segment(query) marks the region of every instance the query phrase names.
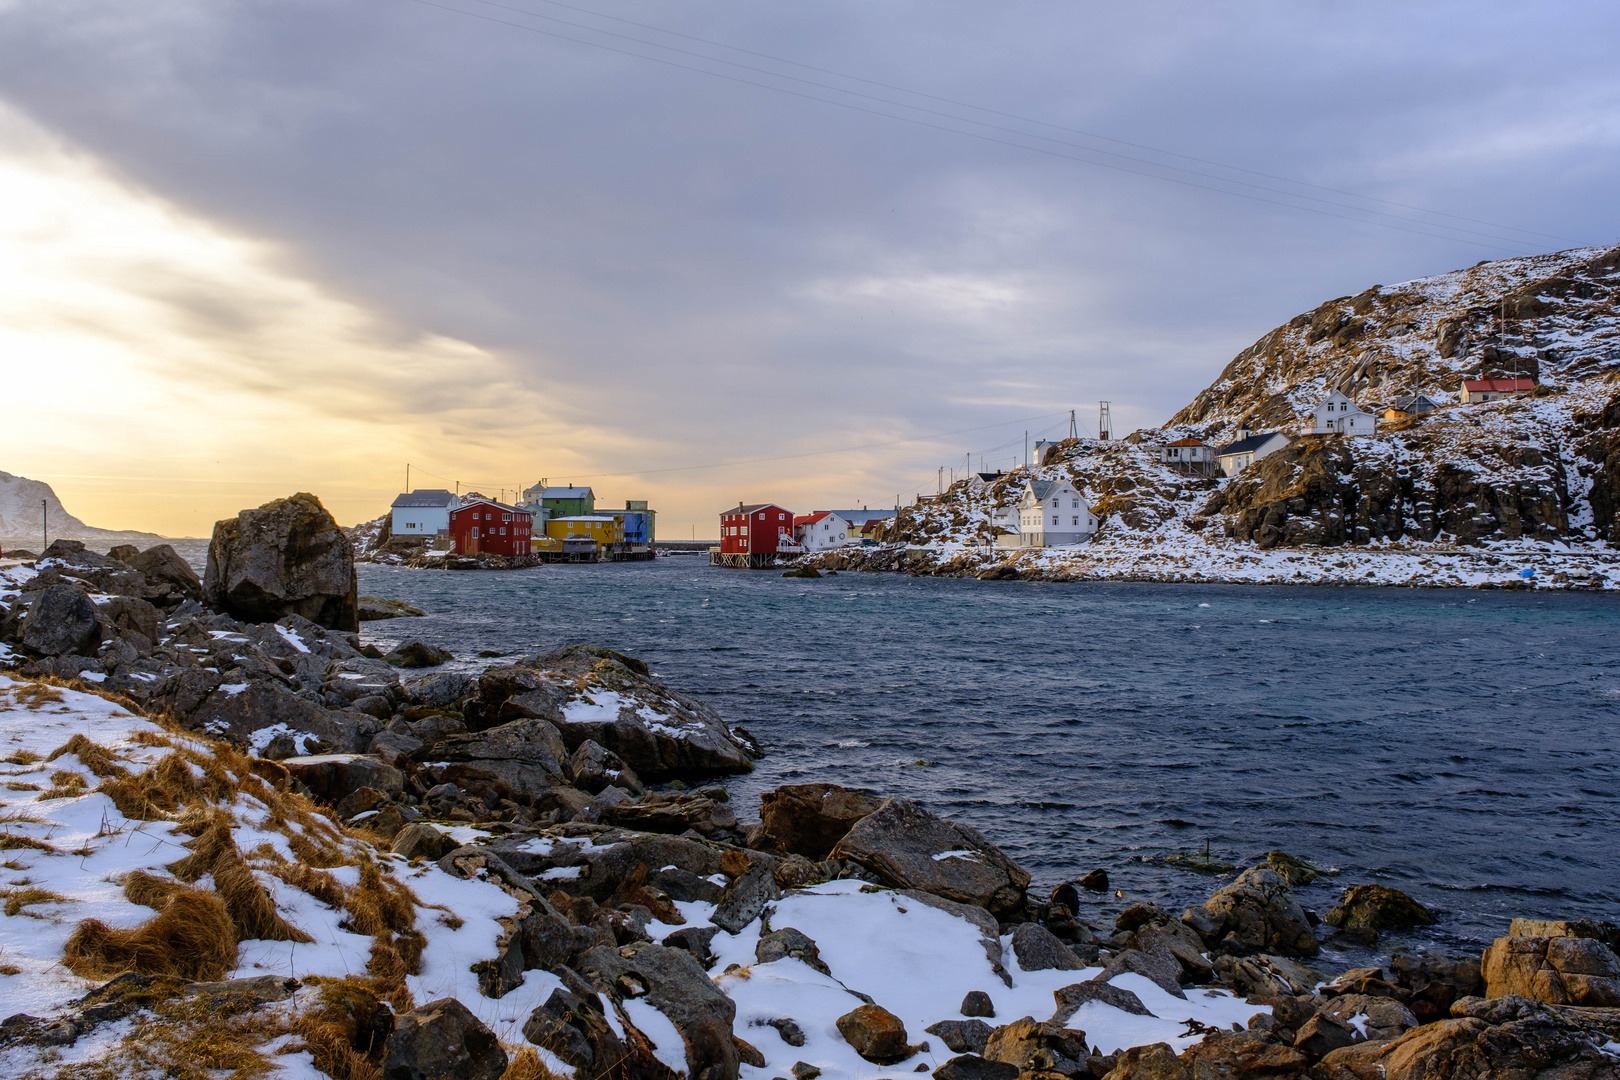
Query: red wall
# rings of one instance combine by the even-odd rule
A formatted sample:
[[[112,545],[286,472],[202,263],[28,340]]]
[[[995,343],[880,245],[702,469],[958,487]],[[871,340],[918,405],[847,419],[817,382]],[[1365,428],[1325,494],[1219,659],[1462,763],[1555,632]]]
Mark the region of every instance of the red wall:
[[[721,552],[728,554],[757,553],[776,554],[779,531],[785,531],[791,541],[793,514],[785,508],[772,504],[756,510],[745,518],[741,515],[721,514]],[[730,527],[743,525],[747,530],[746,535],[730,535]],[[760,519],[761,514],[765,514],[765,520]]]
[[[459,554],[487,553],[508,556],[531,554],[532,515],[525,512],[504,511],[498,507],[485,504],[474,504],[459,508],[450,514],[450,530],[454,540],[454,551]],[[475,539],[472,532],[476,528],[478,534]]]

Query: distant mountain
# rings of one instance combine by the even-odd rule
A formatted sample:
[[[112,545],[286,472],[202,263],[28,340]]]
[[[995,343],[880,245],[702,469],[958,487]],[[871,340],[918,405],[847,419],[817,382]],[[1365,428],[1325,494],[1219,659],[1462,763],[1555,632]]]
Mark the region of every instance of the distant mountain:
[[[143,545],[163,540],[157,534],[125,530],[108,530],[90,526],[68,512],[49,484],[0,471],[0,538],[7,548],[21,546],[34,550],[39,548],[42,538],[42,526],[48,526],[49,539],[67,538],[100,545],[127,543]]]

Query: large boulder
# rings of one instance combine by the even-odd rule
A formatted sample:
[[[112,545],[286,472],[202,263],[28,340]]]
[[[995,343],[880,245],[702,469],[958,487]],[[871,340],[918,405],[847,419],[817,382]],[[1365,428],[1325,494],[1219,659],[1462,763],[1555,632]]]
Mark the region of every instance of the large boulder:
[[[889,798],[852,828],[833,849],[829,857],[852,861],[877,874],[884,884],[900,889],[911,889],[986,908],[998,917],[1020,910],[1031,877],[974,827],[948,821],[906,799]]]
[[[543,719],[519,719],[483,731],[454,734],[410,753],[414,761],[431,763],[427,767],[437,781],[454,783],[464,790],[480,795],[490,791],[518,802],[531,803],[552,788],[566,783],[562,761],[567,754],[557,728]]]
[[[1024,1018],[994,1029],[988,1038],[983,1056],[988,1060],[1017,1066],[1022,1073],[1073,1075],[1081,1069],[1089,1055],[1085,1032],[1035,1020],[1031,1017]]]
[[[382,725],[376,718],[356,712],[323,708],[278,682],[269,680],[224,681],[224,676],[194,667],[180,674],[172,699],[186,707],[174,711],[184,726],[232,743],[239,748],[261,750],[277,735],[286,735],[298,753],[330,752],[359,754]]]
[[[857,823],[877,810],[882,802],[881,797],[863,791],[847,789],[834,784],[816,783],[782,786],[761,796],[760,818],[764,833],[783,853],[795,853],[817,862],[825,860],[833,848]]]
[[[203,602],[204,598],[202,583],[189,563],[169,544],[159,544],[123,559],[125,563],[143,575],[147,584],[146,598],[159,606],[171,607],[187,601]]]
[[[1265,866],[1256,866],[1244,872],[1234,881],[1216,891],[1201,907],[1215,928],[1208,937],[1228,952],[1279,953],[1286,956],[1309,957],[1317,955],[1320,947],[1285,878]]]
[[[894,1065],[913,1054],[903,1022],[896,1016],[879,1005],[867,1003],[836,1019],[836,1026],[843,1039],[865,1060],[881,1065]]]
[[[404,791],[404,774],[397,769],[373,757],[353,754],[332,754],[328,755],[290,757],[280,761],[292,779],[306,786],[315,798],[328,805],[335,806],[362,788],[369,788],[394,798]]]
[[[1026,972],[1045,970],[1080,970],[1086,966],[1075,953],[1049,930],[1037,923],[1022,923],[1015,928],[1011,936],[1011,945],[1020,969]]]
[[[1484,950],[1481,967],[1488,998],[1514,995],[1555,1004],[1620,1007],[1620,957],[1595,938],[1569,937],[1511,936],[1500,938]]]
[[[459,1000],[447,998],[424,1005],[399,1016],[385,1046],[381,1072],[385,1080],[499,1080],[507,1067],[508,1059],[496,1036]]]
[[[737,1080],[740,1058],[733,1030],[736,1004],[715,986],[697,960],[684,950],[646,943],[618,949],[599,946],[582,955],[578,965],[581,974],[618,996],[641,999],[665,1015],[683,1038],[689,1076],[717,1080]]]
[[[358,631],[357,587],[352,544],[315,495],[300,493],[276,500],[216,523],[208,551],[203,587],[209,606],[247,622],[272,622],[295,613],[325,628]]]
[[[92,655],[101,639],[102,629],[95,605],[81,587],[59,583],[37,593],[29,607],[20,642],[27,648],[47,656],[70,655]]]
[[[1345,888],[1339,904],[1329,911],[1323,921],[1332,926],[1344,929],[1397,930],[1436,923],[1436,917],[1423,905],[1399,890],[1376,884],[1365,884]]]

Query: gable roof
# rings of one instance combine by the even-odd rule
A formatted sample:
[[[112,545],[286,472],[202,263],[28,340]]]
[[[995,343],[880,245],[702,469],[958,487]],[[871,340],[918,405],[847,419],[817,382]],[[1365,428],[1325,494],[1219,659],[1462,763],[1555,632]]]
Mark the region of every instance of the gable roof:
[[[543,499],[577,499],[589,497],[594,497],[592,489],[587,486],[582,487],[570,486],[554,486],[544,488],[539,497]]]
[[[1415,395],[1405,395],[1396,398],[1393,404],[1394,408],[1400,411],[1409,411],[1414,407],[1426,404],[1431,408],[1437,408],[1437,404],[1433,400],[1422,394]]]
[[[1254,451],[1258,450],[1271,440],[1278,437],[1287,438],[1279,432],[1274,431],[1251,436],[1236,441],[1220,449],[1219,454],[1223,456]]]
[[[892,509],[885,509],[874,511],[866,509],[859,510],[835,510],[830,512],[855,525],[863,525],[874,520],[886,520],[896,516],[896,511]]]
[[[832,515],[830,511],[821,511],[806,515],[799,515],[794,518],[794,525],[804,525],[816,523]]]
[[[391,508],[443,508],[457,502],[457,497],[446,489],[417,489],[411,492],[399,494],[391,504]]]
[[[533,516],[530,512],[492,500],[482,496],[471,496],[463,502],[461,506],[452,511],[453,515],[471,507],[478,506],[489,506],[505,512],[531,517]]]
[[[1508,392],[1522,390],[1534,390],[1537,384],[1534,379],[1526,378],[1511,378],[1509,379],[1492,379],[1464,380],[1464,387],[1470,392]]]
[[[1209,445],[1205,441],[1197,438],[1190,437],[1181,439],[1168,443],[1167,446],[1172,447],[1201,447]]]
[[[1027,482],[1026,492],[1033,494],[1035,500],[1043,500],[1047,498],[1054,492],[1065,486],[1070,486],[1066,480],[1036,480],[1032,479]]]
[[[773,509],[787,513],[786,508],[776,504],[739,504],[738,506],[722,511],[721,516],[731,516],[745,514],[751,514],[758,511],[769,509]]]

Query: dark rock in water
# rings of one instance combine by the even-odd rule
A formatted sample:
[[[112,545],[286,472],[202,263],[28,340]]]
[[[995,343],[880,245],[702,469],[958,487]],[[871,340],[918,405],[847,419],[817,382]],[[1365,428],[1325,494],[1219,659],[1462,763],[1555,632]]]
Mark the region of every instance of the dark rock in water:
[[[1233,882],[1217,890],[1203,906],[1204,912],[1216,927],[1215,935],[1225,941],[1227,935],[1244,951],[1280,953],[1289,956],[1315,957],[1319,950],[1317,941],[1287,882],[1275,872],[1265,867],[1253,867],[1242,874]]]
[[[835,784],[816,783],[797,785],[785,785],[762,795],[760,814],[765,835],[783,852],[798,854],[814,862],[824,861],[832,849],[859,821],[873,813],[882,804],[882,799],[868,792],[846,789]]]
[[[203,585],[209,606],[248,622],[272,622],[293,613],[328,629],[358,631],[356,579],[352,544],[316,496],[301,492],[217,523],[210,543]]]
[[[965,1053],[982,1054],[992,1030],[990,1026],[978,1019],[940,1021],[925,1029],[927,1033],[938,1036],[952,1052],[959,1054]]]
[[[378,621],[402,617],[424,617],[426,612],[402,601],[374,596],[358,596],[357,601],[357,616],[360,621]]]
[[[806,935],[794,928],[788,927],[761,936],[756,948],[756,958],[758,963],[764,964],[785,958],[797,959],[821,973],[831,975],[830,969],[821,959],[815,942]]]
[[[1355,948],[1366,949],[1374,947],[1379,939],[1379,932],[1373,927],[1354,927],[1334,930],[1323,939],[1322,944],[1336,948]]]
[[[1067,986],[1053,992],[1057,1008],[1050,1022],[1062,1026],[1066,1024],[1084,1004],[1095,1001],[1112,1006],[1134,1015],[1149,1016],[1153,1015],[1134,992],[1110,985],[1105,981],[1093,980]]]
[[[907,799],[889,798],[870,815],[860,820],[838,843],[828,857],[852,861],[876,873],[883,883],[899,889],[911,889],[986,908],[997,917],[1021,910],[1030,876],[975,828],[942,819]]]
[[[932,1075],[942,1080],[1018,1080],[1021,1071],[1016,1065],[988,1060],[975,1054],[962,1054],[947,1061],[934,1070]]]
[[[836,1025],[843,1039],[865,1060],[881,1065],[892,1065],[904,1060],[914,1052],[908,1043],[907,1034],[901,1020],[889,1011],[875,1004],[865,1004],[838,1018]]]
[[[785,571],[781,576],[785,578],[805,578],[818,579],[824,576],[814,567],[810,566],[806,566]]]
[[[974,990],[967,993],[959,1010],[960,1014],[967,1017],[975,1017],[994,1018],[995,1014],[992,1000],[985,991]]]
[[[1169,921],[1169,915],[1157,905],[1149,902],[1139,902],[1124,910],[1115,920],[1115,929],[1133,933],[1144,926],[1152,924],[1163,924]]]
[[[640,997],[665,1015],[681,1035],[685,1044],[689,1077],[707,1076],[715,1080],[736,1080],[740,1058],[733,1031],[736,1004],[713,984],[700,964],[687,951],[643,943],[619,949],[600,947],[591,950],[579,959],[579,972],[599,985],[614,987],[617,993]]]
[[[1283,878],[1291,887],[1296,888],[1308,884],[1326,874],[1337,874],[1337,871],[1325,871],[1304,860],[1299,859],[1279,850],[1268,852],[1264,864]]]
[[[1013,931],[1011,944],[1020,968],[1027,972],[1043,970],[1078,970],[1085,966],[1078,957],[1059,939],[1044,927],[1034,923],[1021,923]]]
[[[45,589],[35,596],[30,606],[21,636],[21,642],[26,648],[48,656],[69,654],[92,655],[101,640],[102,630],[95,606],[83,589],[62,583]]]
[[[1081,888],[1096,892],[1107,892],[1110,886],[1109,876],[1105,870],[1096,869],[1083,876],[1078,883]]]
[[[1161,948],[1150,953],[1135,949],[1127,949],[1114,956],[1100,974],[1094,977],[1095,982],[1106,983],[1119,974],[1130,972],[1143,975],[1176,997],[1185,998],[1179,984],[1181,968],[1169,951]]]
[[[495,1035],[456,999],[442,999],[400,1015],[386,1043],[381,1074],[389,1080],[499,1080],[508,1065],[507,1056]]]
[[[1345,889],[1339,905],[1330,910],[1324,920],[1331,926],[1348,929],[1398,930],[1433,924],[1438,920],[1427,908],[1399,890],[1376,884],[1356,885]]]
[[[394,666],[404,668],[419,668],[437,666],[454,659],[449,651],[414,638],[411,638],[397,646],[383,657],[386,662]]]

